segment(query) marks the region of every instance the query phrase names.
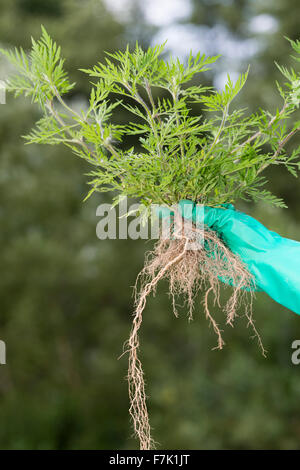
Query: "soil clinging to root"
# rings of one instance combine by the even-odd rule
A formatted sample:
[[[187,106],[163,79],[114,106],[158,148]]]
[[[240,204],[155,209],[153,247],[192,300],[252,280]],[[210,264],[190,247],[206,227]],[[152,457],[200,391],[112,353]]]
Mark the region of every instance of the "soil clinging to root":
[[[163,232],[153,251],[146,255],[145,266],[138,276],[135,288],[135,308],[130,336],[124,347],[124,351],[129,353],[128,381],[130,405],[129,411],[132,419],[135,436],[139,439],[141,451],[155,448],[155,443],[152,438],[147,407],[143,367],[138,354],[140,345],[138,333],[142,323],[143,315],[148,296],[155,293],[158,282],[165,277],[169,282],[169,290],[173,303],[174,315],[178,315],[176,307],[176,298],[179,294],[184,296],[188,310],[189,319],[193,319],[194,299],[199,290],[203,291],[203,306],[206,318],[216,334],[217,338],[217,349],[222,349],[225,344],[219,326],[209,308],[209,297],[213,296],[214,305],[220,306],[220,286],[228,284],[232,290],[231,296],[223,308],[226,318],[226,324],[233,326],[233,322],[238,314],[238,310],[241,306],[249,324],[252,328],[264,356],[265,351],[260,337],[256,329],[252,315],[252,302],[255,285],[253,277],[242,262],[223,242],[215,232],[206,227],[200,230],[192,222],[182,221],[181,217],[176,213],[172,227],[172,236],[165,236]]]

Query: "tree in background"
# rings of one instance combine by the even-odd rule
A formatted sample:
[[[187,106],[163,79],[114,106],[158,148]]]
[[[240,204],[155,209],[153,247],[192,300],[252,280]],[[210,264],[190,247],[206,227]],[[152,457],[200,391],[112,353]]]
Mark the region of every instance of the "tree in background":
[[[121,344],[126,338],[130,327],[132,299],[127,287],[132,284],[143,263],[144,242],[125,240],[100,241],[95,237],[96,207],[103,199],[99,197],[84,204],[79,202],[85,193],[85,164],[72,158],[62,149],[25,147],[20,135],[27,133],[38,111],[23,103],[10,102],[0,108],[0,151],[1,230],[0,337],[7,342],[7,365],[0,367],[1,421],[0,448],[133,448],[136,444],[131,439],[123,440],[128,430],[126,382],[122,381],[126,373],[126,359],[117,360]],[[291,342],[299,336],[299,319],[259,293],[256,314],[268,353],[266,360],[261,357],[254,344],[249,345],[247,333],[237,325],[234,332],[229,331],[225,339],[232,344],[221,354],[209,350],[215,345],[213,332],[208,333],[200,306],[192,327],[182,315],[178,320],[170,319],[170,307],[164,284],[151,302],[145,320],[143,336],[145,369],[150,387],[152,423],[159,433],[155,437],[168,448],[299,448],[299,373],[290,361]],[[93,2],[17,0],[1,3],[0,40],[1,45],[18,44],[28,47],[27,39],[39,33],[41,22],[64,48],[67,57],[66,66],[77,63],[89,66],[101,58],[104,50],[113,50],[123,46],[127,40],[125,34],[129,29],[133,42],[136,29],[130,24],[120,24],[97,3]],[[299,240],[299,227],[288,214],[282,214],[279,210],[258,206],[252,214],[283,235]],[[209,25],[221,20],[229,28],[247,22],[250,0],[216,15],[206,2],[196,2],[212,17],[196,20]],[[269,188],[292,203],[298,199],[288,190],[294,179],[280,176],[284,191],[280,192],[275,179]],[[286,21],[286,35],[295,38],[288,25],[297,17],[282,11],[278,15],[280,28]],[[81,84],[82,94],[72,99],[85,99],[85,89],[78,72],[69,69],[71,77]],[[264,89],[273,88],[274,76],[263,75]],[[150,26],[144,37],[145,44],[153,31]],[[260,66],[264,71],[265,58],[258,58]],[[242,98],[246,102],[252,100],[245,91]]]

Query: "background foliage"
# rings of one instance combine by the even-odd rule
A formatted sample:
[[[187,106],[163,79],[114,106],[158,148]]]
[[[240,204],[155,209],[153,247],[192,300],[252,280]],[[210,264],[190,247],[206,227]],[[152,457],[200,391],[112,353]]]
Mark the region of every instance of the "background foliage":
[[[0,337],[7,343],[7,365],[0,367],[0,449],[135,448],[136,444],[130,437],[127,408],[126,358],[117,360],[130,328],[132,308],[131,287],[143,263],[144,250],[151,247],[142,241],[121,240],[99,241],[96,237],[96,206],[105,200],[110,201],[114,194],[95,195],[85,204],[87,164],[60,147],[26,146],[20,136],[28,132],[39,115],[37,109],[28,103],[8,97],[8,104],[0,106],[0,182],[1,206],[0,259],[2,271],[0,286]],[[166,448],[198,449],[203,448],[299,448],[300,428],[299,394],[300,390],[300,368],[291,364],[291,342],[300,337],[300,318],[260,292],[255,302],[255,317],[269,354],[266,360],[262,357],[242,319],[234,329],[226,329],[225,336],[227,347],[222,352],[210,351],[215,344],[214,334],[207,328],[200,303],[194,322],[188,323],[183,309],[179,320],[172,317],[166,286],[162,285],[147,307],[141,340],[155,437]],[[30,36],[39,37],[41,22],[63,48],[70,80],[80,84],[72,98],[72,105],[80,106],[87,98],[86,78],[77,68],[87,68],[103,57],[103,50],[113,51],[137,39],[146,46],[158,29],[143,18],[142,2],[132,2],[133,10],[122,22],[108,11],[100,1],[13,0],[9,2],[0,1],[0,46],[18,45],[29,48]],[[274,85],[278,72],[272,62],[286,63],[290,49],[282,35],[295,39],[300,37],[298,23],[300,7],[298,2],[281,0],[264,2],[245,0],[230,2],[196,0],[188,21],[190,27],[221,25],[238,43],[255,39],[259,45],[253,57],[244,61],[252,64],[248,83],[254,85],[243,89],[240,99],[251,111],[259,106],[275,108],[280,105]],[[300,240],[299,181],[278,166],[268,170],[269,189],[288,203],[287,210],[262,205],[243,204],[238,207],[255,216],[271,229],[291,238]],[[277,28],[269,33],[253,32],[247,27],[257,16],[268,13],[277,19]],[[228,55],[226,67],[234,66],[234,54]],[[121,111],[118,120],[126,122],[126,111]],[[0,62],[0,78],[5,78],[6,71]],[[205,86],[215,77],[207,74]]]

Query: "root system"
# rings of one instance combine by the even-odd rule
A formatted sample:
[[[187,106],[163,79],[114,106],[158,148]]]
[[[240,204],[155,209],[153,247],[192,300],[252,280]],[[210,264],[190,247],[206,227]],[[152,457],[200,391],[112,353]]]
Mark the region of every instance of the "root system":
[[[142,364],[138,354],[139,350],[139,332],[148,296],[155,293],[159,281],[165,278],[169,280],[169,290],[172,300],[174,313],[177,317],[176,300],[177,295],[183,295],[187,306],[189,319],[193,319],[194,301],[196,295],[200,290],[204,292],[203,299],[203,309],[209,324],[217,335],[217,349],[223,349],[224,343],[222,332],[209,307],[209,297],[212,296],[213,304],[220,307],[220,285],[229,285],[232,291],[229,299],[223,308],[226,319],[226,324],[232,326],[238,313],[238,309],[242,307],[248,323],[252,328],[264,355],[265,353],[261,339],[256,329],[252,316],[252,299],[255,288],[253,277],[242,262],[223,242],[215,232],[206,227],[202,230],[197,229],[191,222],[182,224],[182,220],[176,214],[171,237],[165,237],[163,233],[153,251],[147,254],[145,265],[138,277],[135,289],[135,308],[130,336],[124,347],[124,352],[128,352],[129,356],[128,379],[130,406],[129,410],[132,419],[135,436],[139,439],[141,451],[155,448],[155,444],[151,436],[151,430],[147,408],[144,375]]]

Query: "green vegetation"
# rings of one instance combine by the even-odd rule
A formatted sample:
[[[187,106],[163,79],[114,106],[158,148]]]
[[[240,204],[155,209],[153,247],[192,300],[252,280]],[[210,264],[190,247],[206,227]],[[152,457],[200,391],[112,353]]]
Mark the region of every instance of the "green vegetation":
[[[299,165],[300,146],[289,155],[285,152],[285,146],[289,140],[299,129],[300,123],[294,118],[300,102],[300,78],[295,70],[277,66],[287,81],[284,87],[276,83],[283,101],[282,108],[273,114],[262,110],[247,117],[243,109],[231,110],[230,105],[245,84],[248,73],[242,74],[234,84],[229,76],[224,91],[217,91],[209,87],[189,84],[195,75],[208,70],[218,57],[208,57],[199,53],[195,58],[190,54],[186,66],[177,59],[164,60],[160,58],[165,45],[150,47],[145,51],[137,44],[133,53],[127,48],[125,52],[108,53],[105,62],[83,71],[97,79],[91,91],[88,109],[76,111],[67,104],[63,97],[74,88],[75,84],[70,82],[64,68],[64,61],[61,57],[61,50],[42,27],[42,37],[39,41],[32,40],[32,49],[28,58],[23,49],[2,52],[17,69],[17,74],[8,80],[7,87],[17,96],[24,94],[40,105],[44,115],[26,138],[29,143],[53,144],[62,143],[71,148],[73,152],[96,167],[91,173],[93,178],[89,183],[92,187],[89,195],[95,191],[117,191],[117,200],[125,196],[139,197],[144,204],[157,203],[173,204],[182,199],[190,199],[213,206],[233,202],[240,198],[267,201],[284,208],[284,202],[262,187],[267,182],[261,174],[270,164],[283,165],[296,177]],[[135,116],[136,121],[121,125],[111,122],[112,113],[119,105]],[[118,143],[127,135],[139,135],[139,147],[119,148]],[[210,113],[208,117],[190,115],[189,103],[201,103],[204,109]],[[155,99],[152,92],[156,88],[162,88],[168,96]],[[300,50],[300,41],[290,41],[299,62]],[[121,95],[122,99],[116,99],[116,95]]]

